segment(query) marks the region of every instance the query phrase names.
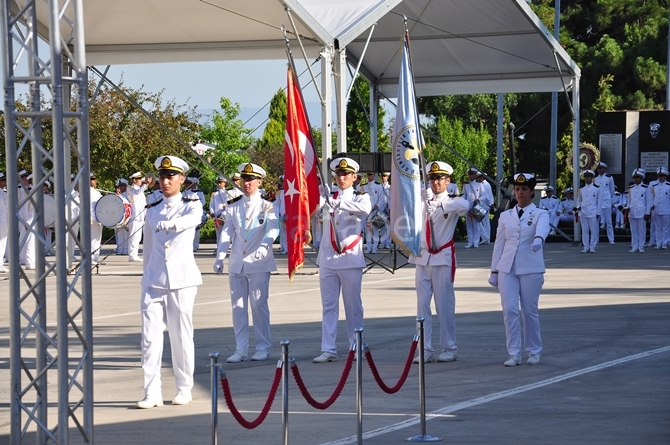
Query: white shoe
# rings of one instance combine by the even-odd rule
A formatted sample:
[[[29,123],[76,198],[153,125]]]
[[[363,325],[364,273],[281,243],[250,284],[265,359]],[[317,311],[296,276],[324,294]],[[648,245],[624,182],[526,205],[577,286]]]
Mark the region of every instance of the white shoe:
[[[627,252],[631,253],[636,253],[639,251],[636,249],[632,249]]]
[[[615,243],[616,242],[612,241],[608,244],[613,245],[615,245]]]
[[[642,248],[640,248],[639,251],[639,253],[645,253],[645,250]]]
[[[531,354],[528,358],[526,363],[529,365],[535,365],[540,364],[541,358],[540,354]]]
[[[668,246],[667,245],[663,245],[662,247],[661,245],[661,250],[667,250],[668,248]]]
[[[371,253],[371,249],[366,249],[365,252],[366,254],[370,254]]]
[[[581,250],[581,253],[589,253],[589,248],[583,248],[585,249]]]
[[[150,396],[146,395],[144,399],[136,403],[136,408],[141,409],[150,409],[154,407],[163,406],[162,396]]]
[[[479,246],[477,245],[473,245],[472,248],[477,249],[478,249]]]
[[[521,357],[518,355],[511,355],[508,360],[502,364],[506,367],[513,367],[521,364]]]
[[[373,248],[371,252],[372,254],[376,254],[378,252],[377,248]]]
[[[463,247],[466,249],[469,249],[473,247],[473,246],[469,244]]]
[[[595,248],[590,248],[589,251],[589,253],[595,253]]]
[[[549,233],[549,235],[556,235],[556,232],[553,230],[552,229]]]
[[[143,261],[142,258],[136,257],[129,257],[129,262],[141,262]]]
[[[440,362],[450,362],[455,361],[458,359],[457,354],[452,352],[444,351],[438,356],[437,361]]]
[[[191,402],[192,400],[192,396],[190,391],[184,390],[179,390],[179,391],[172,401],[172,405],[185,405]]]
[[[424,355],[424,363],[434,362],[436,361],[433,353],[425,352]],[[413,363],[417,365],[420,361],[420,355],[418,355],[414,358]]]
[[[244,361],[246,361],[248,357],[246,352],[239,350],[234,353],[234,354],[227,358],[226,362],[229,363],[238,363]]]
[[[332,353],[323,352],[322,354],[317,357],[313,358],[313,363],[324,363],[337,361],[338,359],[337,355],[331,354]]]
[[[8,269],[4,267],[0,267],[0,273],[4,273],[8,272]]]
[[[251,357],[251,361],[263,361],[268,359],[270,354],[270,352],[266,350],[257,350],[255,354]]]

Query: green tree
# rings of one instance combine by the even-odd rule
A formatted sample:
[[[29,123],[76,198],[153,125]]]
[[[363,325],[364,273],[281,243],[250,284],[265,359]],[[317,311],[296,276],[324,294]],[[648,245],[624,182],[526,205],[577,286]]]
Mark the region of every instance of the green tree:
[[[217,146],[212,154],[207,156],[210,163],[228,176],[237,171],[239,164],[250,161],[248,150],[256,141],[251,133],[251,129],[245,128],[242,120],[238,119],[240,112],[240,107],[238,103],[233,104],[230,99],[223,96],[220,100],[220,110],[214,110],[211,121],[205,124],[200,133],[200,139]],[[201,173],[201,188],[208,190],[213,190],[217,173],[204,163],[200,163],[197,167]]]
[[[280,88],[273,97],[270,103],[268,122],[264,130],[262,138],[258,142],[250,151],[250,155],[251,161],[259,165],[265,169],[268,175],[266,179],[265,183],[276,183],[279,175],[283,174],[284,166],[284,149],[285,133],[287,113],[287,97],[284,89]]]
[[[369,87],[369,83],[363,76],[358,76],[355,80],[355,88],[353,88],[348,102],[346,111],[347,131],[347,151],[352,152],[370,152],[370,130],[369,111],[367,115],[365,110],[369,110]],[[390,139],[389,134],[384,127],[385,111],[380,105],[377,112],[378,113],[377,128],[378,148],[380,152],[390,151]]]

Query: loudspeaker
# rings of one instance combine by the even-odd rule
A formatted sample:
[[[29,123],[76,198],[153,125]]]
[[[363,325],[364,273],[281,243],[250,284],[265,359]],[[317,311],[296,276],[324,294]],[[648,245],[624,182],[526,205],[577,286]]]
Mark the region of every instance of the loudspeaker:
[[[381,162],[380,161],[381,166],[380,173],[386,172],[390,172],[392,168],[392,153],[390,152],[385,152],[383,153],[379,153]]]
[[[355,161],[359,164],[359,173],[378,172],[378,153],[372,153],[368,152],[366,153],[348,152],[346,153],[339,153],[334,155],[334,159],[335,158],[347,157]]]

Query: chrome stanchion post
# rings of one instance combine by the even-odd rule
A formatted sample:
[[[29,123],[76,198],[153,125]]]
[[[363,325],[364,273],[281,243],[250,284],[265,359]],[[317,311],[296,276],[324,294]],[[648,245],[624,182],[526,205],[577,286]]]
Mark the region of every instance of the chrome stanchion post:
[[[290,341],[286,339],[281,341],[282,351],[282,404],[282,417],[283,439],[283,445],[289,445],[288,419],[289,408],[288,393],[289,371],[289,347]]]
[[[362,434],[363,436],[362,427],[362,361],[362,353],[363,349],[362,338],[363,328],[360,327],[355,328],[356,342],[355,348],[356,364],[356,387],[357,409],[357,441],[358,445],[362,445]]]
[[[217,445],[218,441],[218,382],[217,378],[219,365],[218,364],[218,359],[220,355],[217,351],[212,351],[209,355],[210,359],[211,375],[211,399],[212,403],[211,408],[212,409],[211,416],[211,445]]]
[[[408,441],[415,442],[435,442],[443,440],[437,437],[428,436],[426,433],[426,418],[425,395],[425,353],[424,348],[425,344],[424,339],[424,317],[417,317],[419,336],[419,342],[418,346],[419,350],[419,386],[420,408],[420,418],[421,434],[418,436],[414,436],[407,439]]]

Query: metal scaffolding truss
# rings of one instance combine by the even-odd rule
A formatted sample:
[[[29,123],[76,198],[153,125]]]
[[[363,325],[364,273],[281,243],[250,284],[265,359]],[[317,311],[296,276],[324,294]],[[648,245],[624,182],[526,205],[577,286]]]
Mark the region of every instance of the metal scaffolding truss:
[[[17,445],[30,438],[30,443],[69,444],[70,433],[78,434],[77,443],[93,443],[93,392],[91,272],[88,100],[88,84],[84,45],[82,0],[2,0],[2,40],[5,99],[4,109],[7,170],[8,213],[16,217],[9,218],[8,255],[10,270],[9,288],[10,300],[11,444]],[[43,186],[47,180],[53,184],[55,207],[54,241],[45,236],[45,214]],[[69,274],[68,244],[73,242],[81,253],[81,264],[73,274]],[[38,14],[49,17],[49,44],[38,41]],[[18,172],[27,165],[29,158],[34,181],[32,189],[23,184]],[[22,266],[19,253],[25,245],[34,245],[34,265],[29,257]],[[27,108],[18,103],[22,94],[28,94]],[[80,207],[79,218],[72,218],[71,206]],[[70,179],[70,166],[76,166],[75,180]]]

